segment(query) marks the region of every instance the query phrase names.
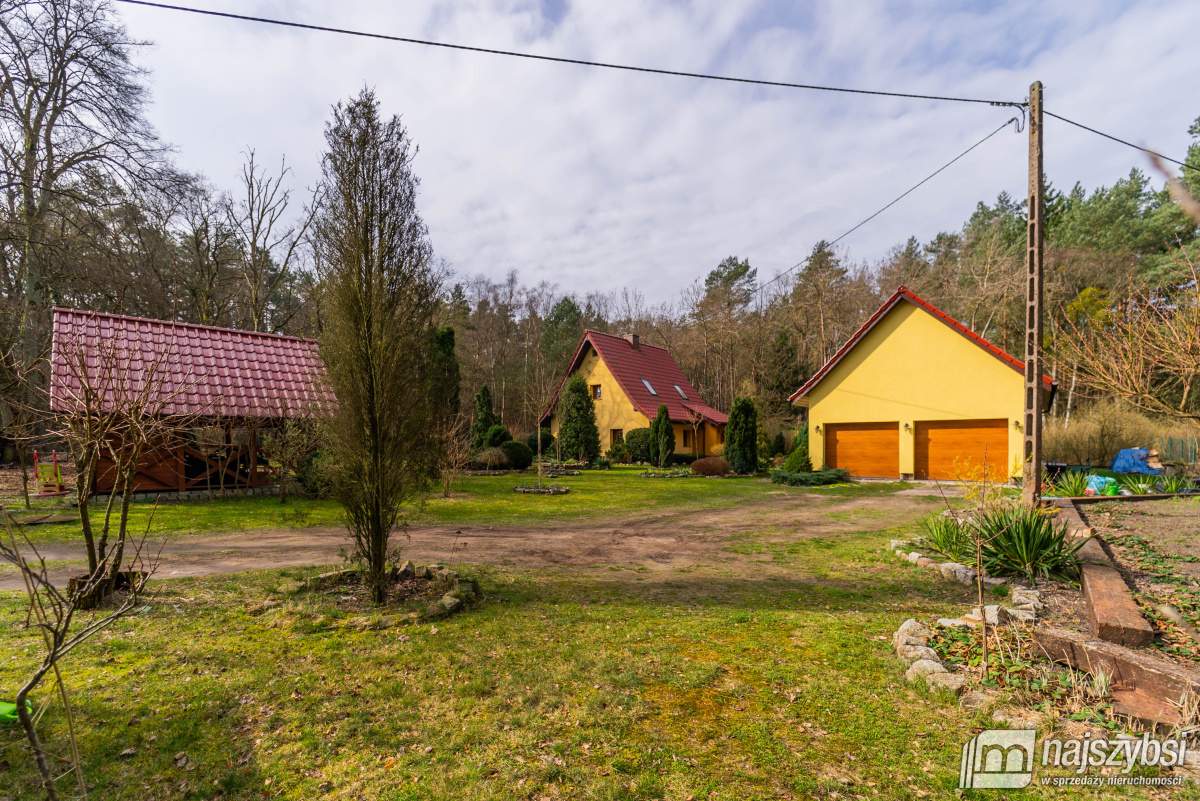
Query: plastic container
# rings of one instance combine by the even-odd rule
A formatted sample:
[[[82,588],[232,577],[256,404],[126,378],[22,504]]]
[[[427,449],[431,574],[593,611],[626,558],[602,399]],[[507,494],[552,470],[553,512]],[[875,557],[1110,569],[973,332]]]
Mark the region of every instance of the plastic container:
[[[0,724],[7,725],[14,725],[18,723],[17,708],[15,703],[0,702]],[[32,704],[27,698],[26,703],[27,713],[32,714]]]

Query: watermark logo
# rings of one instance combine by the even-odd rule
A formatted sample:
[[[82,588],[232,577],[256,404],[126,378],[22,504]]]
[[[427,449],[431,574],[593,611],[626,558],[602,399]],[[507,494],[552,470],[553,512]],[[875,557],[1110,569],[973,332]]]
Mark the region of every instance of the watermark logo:
[[[1036,730],[985,730],[966,744],[962,750],[959,787],[963,789],[1017,789],[1027,787],[1032,780],[1037,734]]]
[[[1112,740],[1087,734],[1084,738],[1043,740],[1041,767],[1074,769],[1074,775],[1042,776],[1041,784],[1056,786],[1148,785],[1177,786],[1182,784],[1182,776],[1150,777],[1128,775],[1137,766],[1152,768],[1172,768],[1185,763],[1190,730],[1173,739],[1157,739],[1145,734],[1140,738],[1119,735]],[[1037,730],[985,730],[962,747],[959,789],[1021,789],[1032,782],[1037,742]],[[1094,768],[1110,769],[1116,775],[1098,776],[1084,774]]]

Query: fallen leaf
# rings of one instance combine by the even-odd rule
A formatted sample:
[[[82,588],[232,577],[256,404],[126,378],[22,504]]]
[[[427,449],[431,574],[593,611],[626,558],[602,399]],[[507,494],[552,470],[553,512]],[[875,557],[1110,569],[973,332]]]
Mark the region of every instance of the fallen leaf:
[[[179,752],[174,758],[174,760],[176,767],[183,768],[187,763],[187,756],[185,752]]]
[[[120,752],[119,756],[122,758],[128,758],[134,756],[136,753],[136,749],[131,747]]]

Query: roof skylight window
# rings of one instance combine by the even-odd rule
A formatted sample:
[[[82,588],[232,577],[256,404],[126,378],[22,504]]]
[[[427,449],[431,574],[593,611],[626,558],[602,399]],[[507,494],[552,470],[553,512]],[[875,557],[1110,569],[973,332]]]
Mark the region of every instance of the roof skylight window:
[[[643,378],[641,380],[644,385],[650,394],[657,397],[658,394],[648,380]]]
[[[673,384],[674,388],[683,400],[689,400],[688,397],[684,391],[678,384]]]

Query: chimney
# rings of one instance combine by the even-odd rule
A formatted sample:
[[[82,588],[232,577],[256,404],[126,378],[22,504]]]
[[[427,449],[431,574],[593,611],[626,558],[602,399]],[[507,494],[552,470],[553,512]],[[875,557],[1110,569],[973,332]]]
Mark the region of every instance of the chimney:
[[[639,348],[640,344],[640,339],[639,335],[635,334],[628,334],[623,337],[626,341],[630,342],[633,348],[635,349]]]

